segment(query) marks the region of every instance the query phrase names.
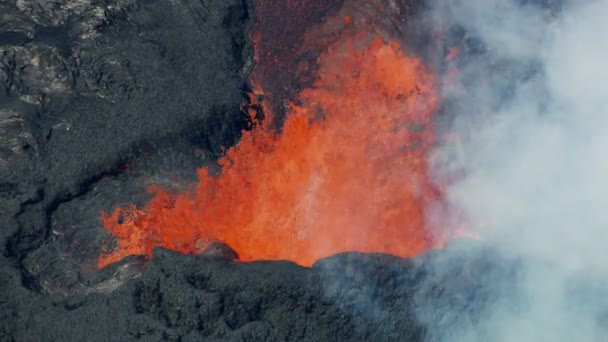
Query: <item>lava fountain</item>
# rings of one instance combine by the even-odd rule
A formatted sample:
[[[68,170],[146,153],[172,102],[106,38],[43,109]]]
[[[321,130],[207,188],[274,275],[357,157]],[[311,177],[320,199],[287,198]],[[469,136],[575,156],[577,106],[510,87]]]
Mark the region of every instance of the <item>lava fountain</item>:
[[[441,192],[428,177],[427,157],[434,142],[433,118],[438,102],[434,77],[421,61],[405,51],[402,44],[388,41],[375,34],[358,32],[348,16],[343,23],[350,27],[323,49],[315,60],[314,81],[290,100],[280,131],[272,125],[273,109],[263,102],[260,106],[251,106],[252,127],[243,133],[241,140],[220,159],[221,174],[213,177],[206,168],[198,170],[198,182],[187,192],[171,193],[158,187],[151,189],[153,197],[142,209],[130,204],[101,215],[104,226],[117,241],[116,249],[101,255],[97,264],[102,267],[129,255],[152,255],[153,248],[158,246],[184,253],[200,253],[210,242],[221,241],[232,247],[243,261],[262,260],[290,260],[304,266],[310,266],[318,259],[345,251],[380,252],[405,257],[415,256],[442,244],[435,226],[430,229],[424,211],[429,203],[441,200]],[[264,120],[259,119],[259,108],[264,108]]]

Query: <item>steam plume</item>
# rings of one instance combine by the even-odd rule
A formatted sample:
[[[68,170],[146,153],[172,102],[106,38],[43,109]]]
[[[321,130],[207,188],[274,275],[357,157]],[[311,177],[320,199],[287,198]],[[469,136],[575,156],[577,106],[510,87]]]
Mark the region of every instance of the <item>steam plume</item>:
[[[430,15],[434,24],[463,27],[467,34],[458,38],[466,41],[469,47],[483,50],[480,57],[462,58],[459,67],[461,84],[446,90],[445,98],[459,97],[458,103],[446,109],[453,119],[446,129],[456,132],[460,141],[441,146],[435,153],[433,167],[436,176],[441,178],[458,170],[465,175],[448,186],[446,197],[451,207],[467,218],[470,229],[476,230],[486,243],[503,255],[517,258],[522,264],[521,275],[512,291],[517,295],[512,298],[494,298],[488,302],[488,313],[479,322],[461,327],[440,339],[454,341],[605,341],[607,337],[608,300],[606,296],[608,281],[607,243],[608,239],[608,96],[608,46],[604,43],[608,34],[608,1],[577,1],[559,4],[535,1],[462,0],[444,1],[435,5]]]

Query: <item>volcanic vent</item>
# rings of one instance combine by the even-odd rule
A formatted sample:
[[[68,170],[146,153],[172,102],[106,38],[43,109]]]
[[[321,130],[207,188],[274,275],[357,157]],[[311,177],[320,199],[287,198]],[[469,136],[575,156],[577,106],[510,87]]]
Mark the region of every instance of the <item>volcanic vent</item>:
[[[269,1],[261,2],[256,13],[258,20],[252,34],[257,59],[251,81],[254,86],[248,111],[251,116],[251,128],[244,132],[238,144],[228,149],[218,162],[222,172],[214,176],[207,167],[198,170],[198,183],[191,186],[192,190],[174,194],[157,186],[150,189],[154,197],[142,208],[127,206],[102,215],[104,225],[115,239],[113,252],[100,255],[99,267],[133,254],[151,256],[154,247],[162,247],[188,254],[199,253],[211,242],[218,241],[232,246],[242,261],[263,260],[289,260],[308,267],[321,258],[346,251],[379,252],[405,257],[415,256],[443,243],[438,227],[431,227],[425,219],[425,208],[441,199],[440,190],[429,180],[427,158],[435,139],[433,116],[437,109],[437,84],[432,72],[403,41],[388,40],[398,34],[373,23],[381,14],[380,5],[374,10],[367,9],[368,3],[353,1],[328,16],[321,15],[319,22],[281,22],[293,14],[314,11],[316,7]],[[300,36],[272,37],[267,25],[286,24],[285,32]],[[276,79],[286,81],[280,86],[303,87],[299,93],[281,92]],[[295,51],[272,50],[266,39],[281,47],[295,39],[290,48]],[[291,61],[299,55],[317,55],[309,60]]]

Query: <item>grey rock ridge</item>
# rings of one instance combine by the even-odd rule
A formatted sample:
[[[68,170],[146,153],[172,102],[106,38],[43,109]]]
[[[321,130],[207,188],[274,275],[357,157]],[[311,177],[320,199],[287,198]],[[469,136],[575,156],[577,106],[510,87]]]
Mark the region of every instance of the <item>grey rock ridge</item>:
[[[346,253],[318,261],[312,268],[303,268],[289,262],[267,262],[239,263],[229,246],[216,245],[201,256],[189,256],[158,249],[150,262],[135,255],[99,271],[95,263],[108,234],[101,227],[100,214],[124,203],[146,203],[148,184],[159,184],[168,189],[181,189],[193,181],[198,167],[213,164],[225,146],[232,146],[250,122],[242,110],[254,53],[247,37],[254,13],[253,2],[241,0],[50,0],[0,0],[0,249],[0,341],[326,341],[424,341],[454,322],[471,321],[483,313],[483,303],[498,289],[485,287],[484,278],[513,279],[512,263],[497,258],[482,248],[470,258],[450,258],[449,248],[410,260],[383,255]],[[451,265],[437,271],[428,266],[442,259]]]

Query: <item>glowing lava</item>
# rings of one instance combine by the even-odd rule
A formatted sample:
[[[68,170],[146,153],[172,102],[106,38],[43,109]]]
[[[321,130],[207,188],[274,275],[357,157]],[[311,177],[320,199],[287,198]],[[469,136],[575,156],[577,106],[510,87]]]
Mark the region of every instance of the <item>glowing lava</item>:
[[[405,54],[399,45],[370,37],[336,42],[320,55],[316,83],[299,94],[297,105],[292,105],[280,135],[268,127],[260,121],[218,162],[222,167],[221,176],[209,176],[206,168],[198,171],[199,182],[189,193],[171,194],[156,188],[154,198],[142,209],[131,206],[117,209],[111,214],[102,214],[103,224],[119,242],[114,252],[100,255],[99,267],[133,254],[151,255],[153,247],[160,246],[184,253],[198,253],[209,241],[223,241],[236,250],[242,261],[261,260],[290,260],[307,267],[320,258],[344,251],[380,252],[406,257],[414,256],[442,244],[427,229],[424,210],[429,201],[438,200],[440,193],[427,177],[427,155],[434,140],[432,118],[437,102],[433,78],[420,61]]]

